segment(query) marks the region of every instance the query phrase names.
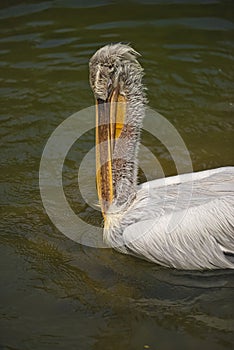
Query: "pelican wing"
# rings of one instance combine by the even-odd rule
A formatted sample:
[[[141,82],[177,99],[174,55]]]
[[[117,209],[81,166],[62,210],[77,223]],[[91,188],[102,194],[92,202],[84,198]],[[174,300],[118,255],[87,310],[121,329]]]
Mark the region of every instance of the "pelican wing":
[[[234,253],[234,168],[228,167],[168,178],[161,180],[156,180],[142,185],[140,191],[147,191],[149,195],[141,209],[142,220],[133,223],[124,229],[123,236],[124,244],[127,248],[129,253],[166,266],[182,269],[195,269],[234,268],[232,264],[225,253]],[[133,210],[128,213],[129,219],[135,215]],[[139,206],[137,209],[139,214]]]

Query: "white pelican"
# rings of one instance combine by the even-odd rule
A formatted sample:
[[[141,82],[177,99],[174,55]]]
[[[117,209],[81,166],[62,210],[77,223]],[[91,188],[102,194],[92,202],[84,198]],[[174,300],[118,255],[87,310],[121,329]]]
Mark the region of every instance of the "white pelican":
[[[103,239],[106,244],[123,253],[133,255],[169,267],[192,270],[233,268],[234,238],[234,167],[227,167],[188,174],[180,175],[152,181],[139,186],[137,184],[137,159],[139,140],[146,103],[145,90],[142,82],[143,70],[136,58],[140,55],[128,45],[119,43],[105,46],[98,50],[90,60],[90,82],[96,101],[96,149],[97,187],[98,195],[104,219],[104,228]],[[183,200],[175,199],[177,192],[181,192]],[[184,196],[187,190],[192,197]]]

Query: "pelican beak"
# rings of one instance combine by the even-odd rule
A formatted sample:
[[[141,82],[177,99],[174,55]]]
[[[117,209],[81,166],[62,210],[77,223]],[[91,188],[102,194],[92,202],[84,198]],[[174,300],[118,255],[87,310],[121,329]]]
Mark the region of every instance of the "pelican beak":
[[[98,99],[96,101],[96,179],[98,196],[104,220],[109,207],[113,200],[114,196],[113,175],[112,171],[113,157],[116,139],[120,137],[124,126],[126,110],[126,100],[119,92],[118,88],[115,88],[109,97],[106,101]]]

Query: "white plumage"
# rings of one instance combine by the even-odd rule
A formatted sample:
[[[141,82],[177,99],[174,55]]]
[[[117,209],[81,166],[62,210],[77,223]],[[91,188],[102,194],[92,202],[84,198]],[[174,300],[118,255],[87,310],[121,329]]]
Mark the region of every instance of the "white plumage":
[[[127,209],[123,207],[117,209],[114,204],[110,208],[107,216],[104,233],[104,239],[107,244],[124,253],[130,254],[170,267],[181,269],[201,269],[234,268],[234,264],[229,259],[227,253],[234,253],[234,166],[175,176],[156,180],[140,185],[135,200]]]

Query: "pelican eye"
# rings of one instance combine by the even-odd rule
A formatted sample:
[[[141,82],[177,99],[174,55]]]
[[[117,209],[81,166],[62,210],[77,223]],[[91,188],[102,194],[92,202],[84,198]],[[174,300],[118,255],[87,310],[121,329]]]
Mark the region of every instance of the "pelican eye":
[[[113,70],[114,68],[114,64],[102,63],[99,65],[102,67],[108,68],[109,70]]]

